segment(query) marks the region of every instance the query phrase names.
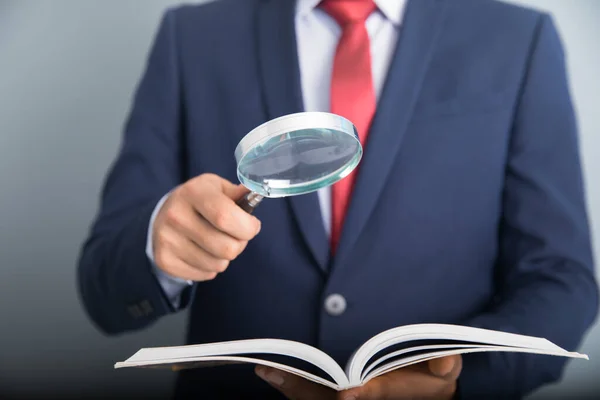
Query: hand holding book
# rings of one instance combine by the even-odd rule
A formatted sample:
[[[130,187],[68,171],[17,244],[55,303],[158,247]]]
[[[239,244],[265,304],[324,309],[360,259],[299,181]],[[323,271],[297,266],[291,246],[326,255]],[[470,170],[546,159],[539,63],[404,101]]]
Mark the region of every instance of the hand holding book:
[[[397,399],[434,399],[438,400],[453,399],[456,393],[457,383],[462,367],[462,355],[453,355],[420,363],[401,369],[392,371],[371,380],[362,386],[339,392],[315,383],[293,374],[286,373],[274,368],[259,366],[255,369],[257,374],[289,399],[300,400],[375,400],[392,398]]]

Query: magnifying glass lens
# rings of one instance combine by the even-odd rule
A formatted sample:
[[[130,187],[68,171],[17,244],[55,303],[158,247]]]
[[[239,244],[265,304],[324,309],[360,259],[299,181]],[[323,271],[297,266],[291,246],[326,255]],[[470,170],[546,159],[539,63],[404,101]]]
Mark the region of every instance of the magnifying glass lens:
[[[334,183],[349,174],[360,161],[362,154],[362,147],[356,137],[341,129],[323,128],[309,128],[296,130],[265,138],[252,146],[238,161],[238,177],[241,183],[252,191],[266,197],[280,197],[308,193]]]

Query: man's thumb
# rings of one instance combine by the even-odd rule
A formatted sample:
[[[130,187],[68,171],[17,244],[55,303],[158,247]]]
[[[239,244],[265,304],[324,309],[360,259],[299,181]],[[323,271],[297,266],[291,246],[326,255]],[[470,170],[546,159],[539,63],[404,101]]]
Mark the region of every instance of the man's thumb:
[[[222,182],[222,189],[224,194],[231,199],[236,202],[249,192],[247,188],[240,184],[234,184],[228,181],[224,180]]]
[[[435,359],[428,361],[430,373],[435,376],[442,378],[445,378],[452,374],[457,368],[460,368],[461,358],[459,354],[455,356],[449,356]]]

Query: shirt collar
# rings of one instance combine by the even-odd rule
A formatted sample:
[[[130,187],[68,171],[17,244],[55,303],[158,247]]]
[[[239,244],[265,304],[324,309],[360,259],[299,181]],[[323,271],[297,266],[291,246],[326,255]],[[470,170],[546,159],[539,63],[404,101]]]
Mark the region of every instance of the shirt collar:
[[[396,25],[400,25],[401,23],[406,3],[406,0],[374,0],[379,10],[385,17],[387,19]],[[296,14],[299,16],[306,16],[318,6],[321,0],[297,0]]]

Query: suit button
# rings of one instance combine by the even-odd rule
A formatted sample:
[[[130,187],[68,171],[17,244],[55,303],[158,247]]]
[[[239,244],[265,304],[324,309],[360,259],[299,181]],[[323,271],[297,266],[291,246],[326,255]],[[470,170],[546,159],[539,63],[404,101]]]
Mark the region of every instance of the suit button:
[[[331,294],[326,298],[325,303],[325,311],[332,316],[338,316],[344,313],[347,307],[346,300],[342,295],[338,294]]]

